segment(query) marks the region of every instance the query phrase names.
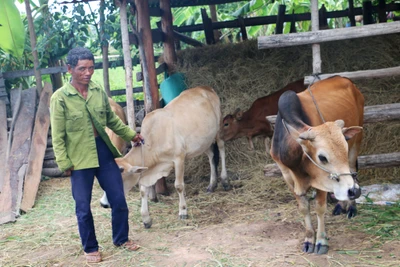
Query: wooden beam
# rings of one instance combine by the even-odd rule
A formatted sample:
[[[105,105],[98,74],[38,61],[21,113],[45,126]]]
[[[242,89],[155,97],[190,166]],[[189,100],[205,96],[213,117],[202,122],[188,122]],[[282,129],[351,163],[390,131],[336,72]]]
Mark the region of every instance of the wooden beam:
[[[50,100],[53,91],[51,84],[46,83],[41,93],[40,99],[36,115],[30,150],[29,153],[28,162],[25,179],[23,195],[20,209],[26,212],[31,209],[34,205],[41,178],[42,167],[46,148],[45,143],[47,146],[47,139],[50,122],[50,114],[49,110]]]
[[[320,30],[313,32],[291,33],[291,34],[267,36],[258,37],[258,48],[261,49],[283,47],[300,45],[313,44],[325,42],[341,40],[358,38],[381,35],[396,33],[400,33],[400,22],[391,22],[389,23],[375,24],[362,26],[345,28],[326,30]]]
[[[371,70],[355,71],[351,72],[345,72],[326,74],[321,74],[317,76],[322,80],[330,77],[338,75],[344,77],[348,78],[352,80],[362,79],[373,78],[379,78],[391,76],[396,76],[400,75],[400,67],[394,67],[390,68]],[[314,80],[315,82],[315,77],[313,76],[306,76],[304,80],[305,85],[311,84]]]
[[[195,47],[202,47],[206,45],[202,43],[201,42],[191,38],[183,34],[176,31],[173,31],[174,35],[174,38],[187,44],[191,45]]]
[[[383,168],[400,166],[400,152],[396,152],[394,153],[381,154],[367,155],[359,156],[357,159],[359,169]],[[280,170],[277,164],[273,163],[274,164],[269,164],[264,167],[264,175],[268,177],[278,176],[282,175]]]
[[[286,6],[284,5],[279,5],[278,9],[278,13],[276,23],[275,34],[282,34],[283,32],[284,19],[286,8]]]
[[[396,103],[392,104],[379,105],[369,106],[365,106],[364,109],[364,124],[380,122],[391,122],[400,121],[400,103]],[[276,115],[271,115],[266,118],[271,124],[275,125],[276,119]]]

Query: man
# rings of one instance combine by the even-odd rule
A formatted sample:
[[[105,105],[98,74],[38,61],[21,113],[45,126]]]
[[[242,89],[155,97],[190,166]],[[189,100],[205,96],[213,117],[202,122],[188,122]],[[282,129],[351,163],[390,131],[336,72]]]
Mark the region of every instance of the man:
[[[132,141],[137,145],[144,141],[143,137],[124,124],[111,109],[106,92],[91,80],[94,70],[94,57],[89,49],[78,47],[71,50],[67,56],[67,63],[68,71],[72,77],[71,81],[56,91],[52,96],[50,105],[52,141],[57,163],[61,171],[65,171],[71,178],[72,195],[75,201],[76,214],[81,241],[87,262],[91,263],[98,262],[102,260],[95,234],[94,224],[90,206],[94,176],[96,176],[100,185],[107,195],[112,209],[112,232],[114,245],[134,251],[140,247],[128,238],[129,229],[128,220],[128,209],[124,193],[121,173],[113,158],[122,156],[111,142],[105,131],[106,126],[112,130],[126,141]]]

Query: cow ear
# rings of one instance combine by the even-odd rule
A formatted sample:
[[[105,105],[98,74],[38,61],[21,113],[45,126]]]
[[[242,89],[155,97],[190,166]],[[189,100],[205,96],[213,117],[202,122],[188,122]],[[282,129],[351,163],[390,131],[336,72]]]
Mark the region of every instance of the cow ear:
[[[359,126],[351,126],[353,127],[344,128],[342,129],[342,133],[343,133],[346,139],[347,140],[351,139],[353,137],[357,134],[361,132],[363,128]]]
[[[132,174],[137,173],[141,173],[147,170],[148,168],[148,167],[132,166],[131,166],[128,171],[128,173]]]

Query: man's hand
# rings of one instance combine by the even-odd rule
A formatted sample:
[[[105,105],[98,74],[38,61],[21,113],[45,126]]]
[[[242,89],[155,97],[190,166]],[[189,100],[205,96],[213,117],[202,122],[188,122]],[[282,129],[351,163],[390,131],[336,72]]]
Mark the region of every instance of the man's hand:
[[[71,176],[71,173],[74,169],[74,167],[71,167],[71,168],[65,171],[64,174],[68,176]]]
[[[139,145],[144,144],[144,139],[140,134],[136,134],[134,138],[132,139],[132,143],[133,142],[135,147],[137,146],[141,146]]]

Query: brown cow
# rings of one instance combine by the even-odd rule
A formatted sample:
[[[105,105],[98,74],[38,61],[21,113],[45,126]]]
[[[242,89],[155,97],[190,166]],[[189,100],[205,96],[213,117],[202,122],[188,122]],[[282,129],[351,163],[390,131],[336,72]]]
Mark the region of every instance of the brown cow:
[[[106,128],[106,132],[110,138],[115,147],[119,150],[122,155],[126,154],[128,146],[128,143],[108,128]],[[112,110],[121,120],[124,124],[127,124],[127,122],[125,114],[123,108],[111,98],[109,98],[109,100],[110,106]]]
[[[162,177],[166,177],[174,168],[175,174],[175,187],[179,196],[179,218],[184,219],[188,218],[187,207],[184,194],[184,164],[186,160],[200,155],[204,153],[208,156],[211,169],[210,182],[207,191],[213,191],[217,185],[217,170],[216,163],[213,159],[214,154],[213,143],[217,142],[221,159],[221,182],[225,190],[230,188],[225,165],[225,156],[224,143],[219,137],[219,130],[221,122],[220,99],[211,87],[201,86],[184,91],[164,108],[155,110],[146,115],[141,126],[141,133],[145,139],[145,144],[140,147],[133,147],[129,153],[122,158],[117,158],[116,162],[123,170],[124,189],[126,194],[135,184],[140,183],[142,203],[141,212],[145,228],[151,227],[152,223],[148,208],[148,196],[149,188],[153,185]],[[103,206],[107,204],[107,200],[104,195],[101,201]]]
[[[328,243],[325,231],[324,216],[326,209],[327,192],[334,192],[336,199],[343,201],[353,201],[360,196],[361,191],[353,176],[356,170],[356,161],[361,145],[364,105],[364,98],[360,91],[350,80],[339,76],[320,81],[311,86],[312,97],[308,90],[297,94],[291,91],[285,92],[281,97],[278,104],[279,110],[277,117],[270,153],[282,172],[285,181],[295,196],[299,206],[299,211],[305,218],[306,236],[303,248],[304,252],[314,252],[320,254],[328,253]],[[305,194],[312,187],[316,189],[316,210],[318,221],[318,227],[316,236],[312,226],[309,207],[309,200]],[[347,212],[354,212],[352,209]]]
[[[278,111],[278,106],[277,104],[280,96],[286,91],[291,90],[295,92],[302,92],[306,87],[304,84],[304,79],[300,79],[287,85],[283,88],[269,95],[256,99],[247,111],[243,112],[237,109],[233,115],[229,114],[224,117],[221,129],[221,138],[225,141],[233,140],[245,136],[248,138],[249,146],[250,151],[254,149],[252,138],[256,136],[265,136],[266,146],[268,139],[266,138],[271,138],[273,134],[273,129],[270,123],[264,117],[271,115],[276,115]]]

